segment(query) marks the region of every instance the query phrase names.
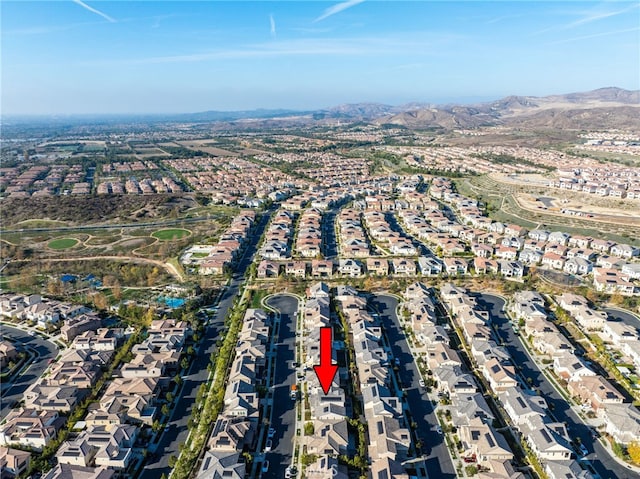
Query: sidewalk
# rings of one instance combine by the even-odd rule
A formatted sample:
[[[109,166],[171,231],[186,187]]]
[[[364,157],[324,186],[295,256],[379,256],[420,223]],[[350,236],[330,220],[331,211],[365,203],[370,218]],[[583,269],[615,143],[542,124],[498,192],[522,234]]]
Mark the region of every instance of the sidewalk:
[[[640,475],[640,466],[633,465],[623,460],[616,455],[613,451],[609,442],[606,438],[600,437],[599,436],[598,440],[603,447],[609,452],[610,456],[620,464],[626,467],[630,470]]]

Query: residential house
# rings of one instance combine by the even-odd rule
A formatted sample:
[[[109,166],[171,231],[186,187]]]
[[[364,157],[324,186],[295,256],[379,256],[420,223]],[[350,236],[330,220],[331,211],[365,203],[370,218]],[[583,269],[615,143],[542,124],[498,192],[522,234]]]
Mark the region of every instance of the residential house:
[[[468,273],[468,263],[465,259],[461,258],[449,257],[445,257],[443,260],[445,270],[448,275],[452,276],[463,275]]]
[[[269,278],[274,278],[279,276],[280,270],[280,264],[276,262],[264,259],[260,262],[257,269],[257,277],[262,279]]]
[[[338,273],[344,276],[353,277],[358,277],[362,275],[363,271],[362,265],[359,261],[352,259],[340,259],[338,265]]]
[[[11,410],[6,417],[4,422],[0,426],[0,444],[9,446],[14,445],[33,448],[35,450],[40,451],[56,438],[59,431],[65,423],[64,418],[60,418],[57,412],[51,411],[40,411],[33,409],[22,408]]]
[[[439,259],[433,256],[420,256],[418,259],[418,267],[421,274],[427,276],[436,276],[441,274],[443,269],[443,265]]]
[[[306,278],[307,263],[303,261],[290,261],[285,264],[285,274],[288,276],[292,276],[298,278]]]
[[[31,453],[27,451],[23,451],[18,449],[10,448],[2,446],[0,449],[0,476],[7,479],[17,477],[27,470],[30,464],[31,458]]]
[[[496,392],[496,393],[510,388],[515,387],[519,384],[516,378],[516,372],[514,366],[504,364],[495,358],[487,361],[481,368],[481,372],[490,385],[492,391]]]
[[[389,274],[389,264],[387,259],[383,258],[367,258],[366,263],[367,273],[381,276],[385,276]]]
[[[622,404],[625,398],[605,379],[599,376],[595,375],[593,376],[584,376],[576,378],[576,380],[569,381],[567,388],[571,395],[579,399],[580,403],[590,408],[595,412],[602,408],[605,408],[612,404]]]
[[[500,261],[500,273],[503,277],[517,279],[521,279],[524,274],[524,266],[520,262],[516,261]]]
[[[392,258],[391,261],[392,268],[395,275],[410,276],[416,275],[416,264],[413,259],[399,258]]]
[[[564,271],[570,274],[579,275],[585,275],[591,272],[592,268],[592,263],[584,258],[577,257],[573,257],[568,259],[565,263],[563,267]]]
[[[610,435],[619,443],[626,445],[632,442],[636,442],[640,441],[640,413],[637,408],[630,404],[612,404],[599,411],[602,422],[605,428],[605,432]]]
[[[464,456],[475,456],[477,463],[482,464],[490,461],[503,460],[509,460],[513,459],[513,454],[503,436],[496,431],[491,425],[485,423],[479,418],[473,418],[469,424],[463,425],[459,428],[459,434]]]
[[[333,275],[333,271],[334,263],[330,260],[319,260],[315,259],[317,260],[312,260],[311,267],[311,271],[312,277],[317,278],[331,278]]]
[[[116,473],[114,470],[106,468],[102,466],[97,468],[63,463],[58,463],[57,465],[42,477],[42,479],[112,479]]]

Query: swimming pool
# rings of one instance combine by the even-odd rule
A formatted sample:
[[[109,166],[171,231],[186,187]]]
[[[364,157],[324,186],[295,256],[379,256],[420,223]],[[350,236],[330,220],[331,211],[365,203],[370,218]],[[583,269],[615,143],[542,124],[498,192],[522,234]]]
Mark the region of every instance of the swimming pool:
[[[182,306],[185,304],[186,300],[182,298],[176,298],[159,296],[157,300],[158,302],[163,303],[167,306],[174,309]]]

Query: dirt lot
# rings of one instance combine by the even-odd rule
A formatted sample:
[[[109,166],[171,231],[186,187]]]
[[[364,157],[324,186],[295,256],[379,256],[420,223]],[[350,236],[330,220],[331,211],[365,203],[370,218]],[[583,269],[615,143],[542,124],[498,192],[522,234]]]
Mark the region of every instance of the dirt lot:
[[[525,209],[538,212],[543,209],[547,214],[556,214],[560,216],[566,216],[560,211],[564,209],[575,210],[594,215],[591,219],[595,221],[602,221],[617,224],[627,224],[640,225],[640,220],[637,216],[637,212],[640,208],[640,201],[602,197],[592,194],[550,188],[546,186],[547,178],[541,175],[523,175],[511,176],[494,173],[489,176],[497,182],[522,187],[514,196],[520,206]],[[534,188],[536,189],[528,193],[524,190]],[[537,200],[542,197],[542,201]]]

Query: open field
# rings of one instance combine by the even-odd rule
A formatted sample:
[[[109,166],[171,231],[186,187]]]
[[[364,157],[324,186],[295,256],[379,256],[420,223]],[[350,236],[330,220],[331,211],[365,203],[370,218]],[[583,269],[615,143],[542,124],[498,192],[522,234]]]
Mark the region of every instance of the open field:
[[[624,164],[630,166],[636,166],[640,165],[640,156],[625,153],[602,151],[587,150],[577,147],[567,148],[567,153],[579,156],[586,156],[598,160]]]
[[[640,224],[626,224],[619,222],[595,221],[591,218],[550,213],[541,209],[528,210],[522,207],[516,198],[520,198],[520,194],[530,195],[553,196],[553,191],[502,183],[488,176],[473,177],[455,180],[457,189],[461,194],[476,198],[485,203],[489,216],[496,221],[518,224],[530,229],[539,228],[564,231],[568,233],[609,239],[616,242],[640,245]]]
[[[22,228],[44,228],[65,226],[69,224],[64,221],[53,220],[41,219],[29,219],[16,223],[15,227],[16,226]]]
[[[49,222],[43,227],[56,227],[61,226],[60,222],[65,223],[69,226],[75,226],[97,224],[112,222],[119,223],[128,223],[153,220],[186,214],[189,210],[200,206],[191,195],[152,194],[154,195],[145,195],[57,196],[53,202],[51,198],[41,197],[33,197],[21,199],[7,199],[3,201],[3,229],[31,228],[42,227],[36,222],[41,221]]]
[[[488,176],[497,183],[497,187],[508,188],[516,188],[509,190],[516,194],[518,202],[527,209],[536,210],[540,204],[536,204],[524,206],[523,203],[534,201],[539,197],[545,197],[549,202],[547,212],[551,214],[556,213],[562,215],[561,209],[571,209],[580,210],[593,215],[590,219],[594,221],[629,224],[631,218],[634,222],[630,223],[640,225],[640,220],[637,219],[637,211],[640,207],[640,201],[638,201],[601,196],[584,192],[578,192],[556,188],[548,187],[547,183],[550,178],[546,175],[528,174],[509,175],[493,173]]]
[[[60,250],[67,249],[71,248],[75,246],[79,243],[79,240],[72,238],[61,238],[59,239],[55,239],[51,241],[47,244],[48,248],[55,250]]]
[[[80,230],[68,229],[45,231],[26,230],[3,233],[0,242],[0,261],[6,258],[14,260],[27,260],[37,263],[67,259],[84,258],[130,257],[165,262],[180,255],[183,250],[193,243],[215,244],[221,233],[228,225],[232,217],[237,213],[236,209],[227,208],[219,211],[214,207],[215,212],[205,216],[207,220],[190,223],[177,223],[175,228],[158,228],[158,226],[122,227],[115,227],[107,229],[84,229]]]
[[[189,230],[173,228],[174,229],[166,229],[158,230],[152,233],[151,236],[160,240],[165,241],[171,241],[183,238],[191,235],[191,232]]]
[[[210,145],[216,142],[212,139],[207,140],[201,140],[183,141],[177,142],[179,145],[189,149],[199,150],[205,152],[214,156],[239,156],[239,153],[237,152],[213,146]]]

